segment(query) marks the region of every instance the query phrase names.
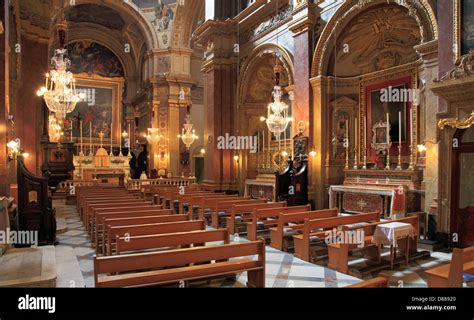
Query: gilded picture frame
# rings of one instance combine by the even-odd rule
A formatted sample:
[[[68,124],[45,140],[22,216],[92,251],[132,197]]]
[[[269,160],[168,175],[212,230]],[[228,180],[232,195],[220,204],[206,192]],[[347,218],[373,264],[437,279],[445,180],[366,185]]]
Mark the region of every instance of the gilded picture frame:
[[[76,80],[76,87],[79,92],[85,93],[85,98],[81,102],[77,104],[76,109],[67,117],[73,120],[73,136],[75,142],[80,143],[80,121],[82,120],[83,145],[87,147],[90,143],[90,123],[92,123],[92,144],[96,146],[100,145],[100,141],[99,133],[103,131],[104,135],[102,142],[104,147],[111,145],[111,134],[113,146],[119,146],[121,139],[121,125],[120,121],[122,114],[122,99],[124,84],[124,78],[108,78],[97,75],[81,73],[74,75]]]
[[[474,11],[474,6],[469,8],[469,12],[465,12],[468,7],[468,2],[464,3],[465,0],[453,0],[453,44],[454,62],[456,65],[460,63],[461,57],[469,53],[469,47],[470,49],[474,48],[474,18],[471,13]],[[464,21],[467,16],[472,17],[468,21]],[[468,42],[470,43],[465,43],[465,40]],[[464,39],[467,37],[468,39]]]

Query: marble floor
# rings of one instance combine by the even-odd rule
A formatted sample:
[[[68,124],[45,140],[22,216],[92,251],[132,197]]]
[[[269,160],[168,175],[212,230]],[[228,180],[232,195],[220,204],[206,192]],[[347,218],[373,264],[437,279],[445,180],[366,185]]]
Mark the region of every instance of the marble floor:
[[[57,287],[94,287],[93,266],[93,258],[95,254],[75,207],[66,205],[62,200],[56,200],[55,204],[57,215],[66,219],[68,232],[58,235],[59,244],[56,248],[56,257],[58,274]],[[332,269],[325,267],[325,260],[318,260],[317,264],[309,263],[294,257],[292,254],[280,251],[267,246],[266,253],[266,288],[301,287],[326,288],[343,287],[362,281],[360,279],[345,274],[339,273]],[[411,262],[409,266],[402,265],[394,270],[383,270],[385,274],[391,275],[391,287],[426,287],[426,278],[423,271],[450,260],[451,254],[440,252],[433,252],[430,258]],[[246,273],[242,273],[234,280],[229,280],[212,281],[209,285],[213,287],[244,287],[246,282]],[[352,258],[351,263],[357,263],[358,256]],[[367,277],[368,279],[377,275],[375,274]],[[246,241],[244,238],[239,241]]]

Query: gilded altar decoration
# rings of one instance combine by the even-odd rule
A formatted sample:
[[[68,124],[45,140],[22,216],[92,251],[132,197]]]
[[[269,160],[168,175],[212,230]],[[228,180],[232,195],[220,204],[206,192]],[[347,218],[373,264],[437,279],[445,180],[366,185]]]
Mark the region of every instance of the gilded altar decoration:
[[[464,130],[464,129],[468,129],[472,126],[474,125],[474,111],[473,111],[470,116],[460,120],[456,118],[449,118],[440,120],[438,124],[439,129],[443,130],[446,126],[448,126],[452,128]]]

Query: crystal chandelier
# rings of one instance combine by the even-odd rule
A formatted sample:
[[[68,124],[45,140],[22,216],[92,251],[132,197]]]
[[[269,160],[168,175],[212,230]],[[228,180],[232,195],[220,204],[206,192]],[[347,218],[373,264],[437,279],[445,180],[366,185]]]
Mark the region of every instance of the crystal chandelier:
[[[283,71],[283,66],[279,62],[278,54],[275,60],[275,64],[274,68],[276,84],[274,87],[272,94],[273,98],[273,102],[268,105],[268,114],[266,119],[265,117],[265,121],[270,132],[274,134],[277,139],[280,139],[281,134],[287,130],[289,124],[292,120],[292,118],[288,117],[288,112],[289,108],[287,104],[282,101],[282,89],[279,84],[280,84],[280,78]]]
[[[195,134],[195,130],[193,128],[193,124],[191,123],[191,119],[189,114],[188,114],[185,121],[184,127],[182,130],[182,134],[178,136],[186,146],[188,150],[189,150],[191,146],[198,138],[199,137]]]
[[[145,135],[145,137],[147,141],[149,144],[154,146],[158,145],[161,140],[162,136],[161,134],[160,136],[160,130],[157,128],[148,128],[148,134]]]
[[[46,74],[46,85],[39,90],[36,95],[44,97],[48,109],[55,114],[59,124],[61,124],[65,118],[67,114],[73,112],[77,103],[83,98],[83,94],[77,94],[75,80],[72,73],[67,70],[71,64],[70,60],[66,57],[65,40],[67,28],[67,23],[64,18],[57,25],[60,48],[55,50],[55,54],[51,61],[53,69],[50,73]]]

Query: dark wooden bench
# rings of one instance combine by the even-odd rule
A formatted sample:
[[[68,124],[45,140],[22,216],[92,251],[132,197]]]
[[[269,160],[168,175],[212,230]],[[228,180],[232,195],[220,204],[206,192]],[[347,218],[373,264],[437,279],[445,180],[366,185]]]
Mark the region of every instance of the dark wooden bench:
[[[209,212],[211,216],[211,226],[217,229],[217,228],[221,227],[221,220],[225,220],[228,215],[232,209],[233,205],[252,205],[263,204],[268,201],[264,199],[258,199],[240,198],[238,199],[234,199],[230,200],[228,199],[216,200],[215,203],[209,206],[210,210]]]
[[[245,204],[233,204],[230,212],[230,216],[226,217],[227,223],[227,228],[230,234],[233,234],[237,232],[236,228],[237,224],[244,225],[249,221],[252,214],[256,209],[263,209],[284,208],[287,206],[287,202],[274,202],[272,203]],[[239,219],[239,221],[235,220]]]

